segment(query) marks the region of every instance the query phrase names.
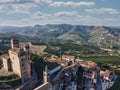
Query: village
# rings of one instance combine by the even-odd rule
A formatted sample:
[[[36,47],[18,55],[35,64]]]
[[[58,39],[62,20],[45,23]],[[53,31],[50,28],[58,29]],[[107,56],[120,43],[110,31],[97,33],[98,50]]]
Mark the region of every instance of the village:
[[[91,61],[87,61],[79,59],[76,59],[74,56],[62,55],[61,58],[58,58],[58,56],[53,55],[49,58],[46,58],[47,61],[52,62],[56,62],[60,64],[61,64],[61,69],[60,66],[57,66],[53,69],[48,72],[51,76],[52,75],[58,71],[59,71],[59,72],[55,78],[51,80],[53,81],[57,81],[57,84],[59,80],[60,81],[59,88],[59,90],[77,90],[77,85],[78,85],[76,81],[76,79],[80,76],[77,76],[78,68],[81,66],[83,70],[84,71],[81,71],[82,74],[79,87],[83,89],[81,90],[106,90],[110,88],[114,83],[117,77],[117,75],[113,72],[108,70],[104,71],[103,72],[100,68],[95,62]],[[72,80],[73,78],[74,76],[74,80]],[[57,90],[56,88],[55,90]],[[61,62],[62,61],[64,62]]]
[[[38,83],[39,81],[36,74],[34,65],[35,64],[30,61],[30,54],[31,52],[35,54],[38,52],[43,52],[39,49],[41,48],[36,46],[33,47],[31,44],[27,43],[20,43],[23,45],[19,46],[20,45],[18,40],[12,39],[11,41],[11,45],[12,47],[7,54],[2,55],[3,66],[0,71],[0,76],[15,74],[19,76],[22,82],[18,86],[14,87],[15,89],[20,90],[25,90],[29,88],[31,90],[74,90],[106,90],[112,87],[115,82],[116,78],[117,80],[117,74],[116,76],[115,72],[108,70],[101,70],[100,66],[96,63],[90,60],[89,61],[83,60],[77,57],[69,55],[62,55],[59,57],[55,55],[51,55],[50,57],[44,56],[43,59],[46,63],[45,70],[44,68],[43,75],[43,83],[39,84]],[[12,86],[6,83],[2,83],[0,86],[0,88],[12,88]],[[37,48],[35,49],[33,51],[33,48]],[[43,45],[42,48],[45,48]]]

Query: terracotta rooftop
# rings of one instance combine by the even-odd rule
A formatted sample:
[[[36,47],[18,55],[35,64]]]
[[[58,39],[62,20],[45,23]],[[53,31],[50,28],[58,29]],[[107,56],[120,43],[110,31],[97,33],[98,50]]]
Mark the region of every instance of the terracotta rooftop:
[[[4,58],[8,60],[10,58],[8,54],[4,54],[3,53],[2,58]]]
[[[98,65],[96,63],[91,61],[87,61],[88,66],[93,67]]]
[[[92,61],[82,61],[81,64],[82,65],[85,67],[89,68],[93,68],[98,65],[94,62]]]
[[[75,59],[75,56],[72,56],[62,55],[62,58],[74,59]]]
[[[102,76],[109,77],[110,76],[110,72],[104,71],[100,71],[100,75]]]

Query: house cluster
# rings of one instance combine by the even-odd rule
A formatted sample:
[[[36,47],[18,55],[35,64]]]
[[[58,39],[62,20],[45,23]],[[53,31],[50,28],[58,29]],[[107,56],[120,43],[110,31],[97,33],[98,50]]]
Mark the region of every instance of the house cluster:
[[[66,60],[65,61],[74,63],[75,61],[75,56],[62,55],[61,58],[62,60]]]
[[[83,75],[81,87],[84,89],[82,90],[86,89],[91,90],[96,90],[98,86],[97,85],[97,81],[102,83],[101,86],[105,90],[111,87],[115,81],[116,80],[116,76],[114,72],[108,71],[101,71],[100,68],[95,62],[91,61],[86,61],[78,59],[75,58],[75,56],[63,55],[59,58],[58,56],[52,55],[49,59],[57,62],[60,61],[65,61],[64,64],[66,61],[67,65],[66,63],[65,67],[75,64],[77,65],[78,64],[83,67],[84,70]],[[77,85],[73,82],[70,82],[71,78],[70,80],[70,76],[67,72],[67,75],[66,73],[62,79],[63,82],[60,84],[60,88],[59,89],[62,90],[61,88],[67,88],[63,90],[71,90],[72,90],[72,88],[72,87],[71,88],[71,89],[68,89],[70,86],[75,86],[74,87]],[[100,80],[97,80],[98,74],[100,74]],[[74,88],[73,90],[75,90],[75,88]]]
[[[114,83],[117,77],[117,75],[115,75],[115,73],[111,71],[107,70],[105,71],[100,71],[101,80],[102,84],[103,90],[109,89],[111,86],[112,88],[112,86]]]
[[[83,72],[82,78],[81,85],[80,85],[83,90],[96,90],[97,77],[97,73],[96,70],[98,66],[97,65],[97,64],[91,61],[81,61],[78,63],[82,66],[84,71]]]
[[[95,70],[97,67],[98,66],[95,62],[91,61],[86,61],[82,60],[84,61],[78,61],[82,67],[89,69],[91,69]]]
[[[46,60],[48,71],[47,69],[48,80],[46,84],[45,83],[37,87],[35,90],[77,90],[76,86],[77,88],[77,86],[73,79],[74,76],[76,78],[77,77],[76,73],[77,71],[74,66],[75,65],[71,66],[69,66],[65,63],[69,61],[64,60],[60,60],[62,59],[57,57],[59,56],[52,55],[51,57],[47,57],[43,58]],[[44,86],[44,88],[47,87],[49,88],[46,89],[43,89]],[[50,87],[48,86],[50,85],[52,85],[52,87]],[[50,84],[48,84],[49,82]],[[45,85],[49,85],[47,86]],[[51,68],[52,67],[54,68]]]
[[[76,82],[75,82],[71,80],[73,77],[72,78],[70,73],[64,73],[63,78],[62,76],[61,83],[59,85],[59,90],[77,90],[77,86]]]
[[[97,75],[95,71],[88,69],[83,72],[83,77],[82,88],[85,89],[91,89],[89,90],[93,89],[91,90],[96,90],[96,80],[97,82],[96,77]]]

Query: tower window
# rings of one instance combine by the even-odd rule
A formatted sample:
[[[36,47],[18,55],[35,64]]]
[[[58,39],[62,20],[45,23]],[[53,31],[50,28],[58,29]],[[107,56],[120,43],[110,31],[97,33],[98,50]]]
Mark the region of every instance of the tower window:
[[[23,61],[23,59],[20,60]]]

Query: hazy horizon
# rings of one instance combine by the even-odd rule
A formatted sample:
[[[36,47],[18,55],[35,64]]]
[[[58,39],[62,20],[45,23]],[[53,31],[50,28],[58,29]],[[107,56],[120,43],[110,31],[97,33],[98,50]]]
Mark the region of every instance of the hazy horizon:
[[[39,25],[43,26],[48,25],[66,25],[64,24],[69,25],[75,25],[88,26],[96,26],[97,27],[98,26],[103,27],[101,26],[106,27],[120,27],[120,25],[110,25],[112,26],[106,25],[92,25],[80,24],[70,24],[64,23],[58,24],[60,23],[56,24],[40,24],[28,25],[0,25],[0,27],[34,27],[35,25]]]
[[[81,25],[85,25],[92,26],[90,25],[99,26],[120,26],[120,10],[119,5],[120,1],[110,0],[71,0],[67,1],[69,0],[0,0],[0,26],[33,26],[37,24],[39,25],[52,24],[64,24]]]

